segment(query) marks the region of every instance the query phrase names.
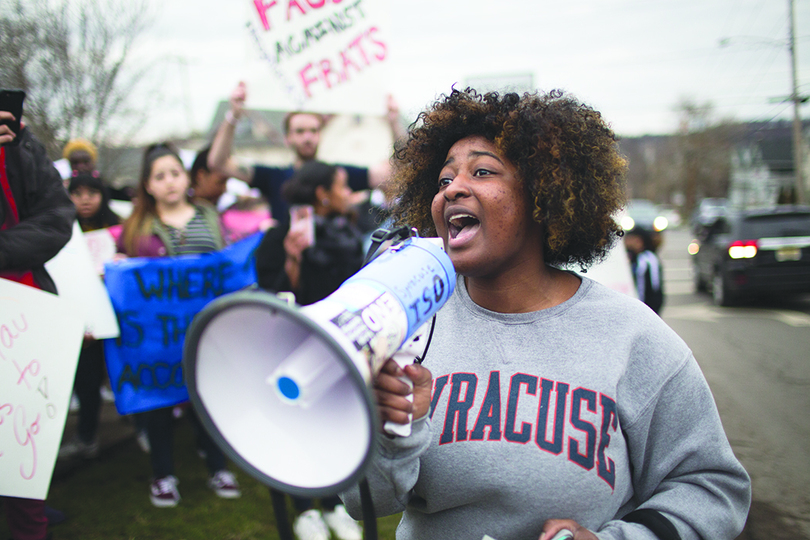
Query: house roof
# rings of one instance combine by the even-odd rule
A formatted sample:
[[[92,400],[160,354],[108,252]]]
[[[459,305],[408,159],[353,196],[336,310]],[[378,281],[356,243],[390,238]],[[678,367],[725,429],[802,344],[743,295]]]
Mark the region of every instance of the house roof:
[[[244,117],[237,125],[234,137],[234,147],[237,148],[257,145],[279,147],[284,147],[284,134],[283,123],[287,111],[275,110],[245,109]],[[209,140],[212,140],[218,128],[224,120],[226,114],[230,106],[228,101],[221,101],[218,105],[209,130]]]
[[[793,172],[793,133],[792,121],[781,120],[774,122],[752,122],[741,124],[744,128],[738,146],[757,146],[763,163],[771,170],[775,172]],[[810,121],[802,121],[803,134],[810,128]]]

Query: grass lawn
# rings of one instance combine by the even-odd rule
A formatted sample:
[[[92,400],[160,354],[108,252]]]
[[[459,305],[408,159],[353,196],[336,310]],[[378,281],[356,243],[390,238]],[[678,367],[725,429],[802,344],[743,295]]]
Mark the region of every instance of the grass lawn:
[[[204,463],[195,453],[191,423],[184,418],[177,421],[175,436],[175,464],[182,500],[176,508],[154,508],[147,496],[151,473],[148,455],[142,452],[132,438],[106,450],[98,460],[83,463],[56,477],[51,485],[47,505],[65,512],[68,521],[52,528],[55,540],[209,540],[213,539],[238,540],[279,539],[268,488],[231,465],[242,487],[242,497],[234,500],[219,499],[206,485],[207,473]],[[377,519],[380,540],[393,540],[399,515]],[[4,517],[0,521],[0,539],[10,538]],[[291,501],[287,507],[292,510]]]

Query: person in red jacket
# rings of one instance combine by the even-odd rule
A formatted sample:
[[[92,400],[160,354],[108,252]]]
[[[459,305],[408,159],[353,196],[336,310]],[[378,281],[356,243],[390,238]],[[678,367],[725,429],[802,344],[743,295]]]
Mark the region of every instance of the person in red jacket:
[[[71,237],[75,208],[62,184],[62,180],[41,143],[24,126],[18,136],[2,121],[15,120],[10,112],[0,110],[0,278],[8,279],[55,294],[56,286],[43,265],[61,250]],[[0,502],[5,510],[8,527],[14,540],[39,540],[50,538],[45,503],[41,500],[7,497],[1,497]]]

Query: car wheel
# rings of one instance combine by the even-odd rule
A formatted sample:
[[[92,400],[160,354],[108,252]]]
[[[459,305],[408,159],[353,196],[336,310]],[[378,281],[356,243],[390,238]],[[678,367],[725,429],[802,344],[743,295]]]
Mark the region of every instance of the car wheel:
[[[713,301],[715,305],[724,307],[732,305],[732,296],[729,291],[725,280],[721,272],[717,272],[713,275],[712,284],[712,293]]]

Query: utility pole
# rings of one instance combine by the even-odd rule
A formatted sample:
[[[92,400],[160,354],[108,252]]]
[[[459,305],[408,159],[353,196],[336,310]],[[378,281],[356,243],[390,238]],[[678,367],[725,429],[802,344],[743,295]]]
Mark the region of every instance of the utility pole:
[[[791,99],[793,103],[793,156],[795,183],[796,203],[802,203],[806,200],[803,170],[803,153],[804,147],[802,133],[802,124],[799,111],[803,98],[799,96],[798,90],[797,73],[797,65],[795,35],[795,9],[794,0],[788,0],[789,4],[789,48],[791,64],[792,80],[792,88]]]

